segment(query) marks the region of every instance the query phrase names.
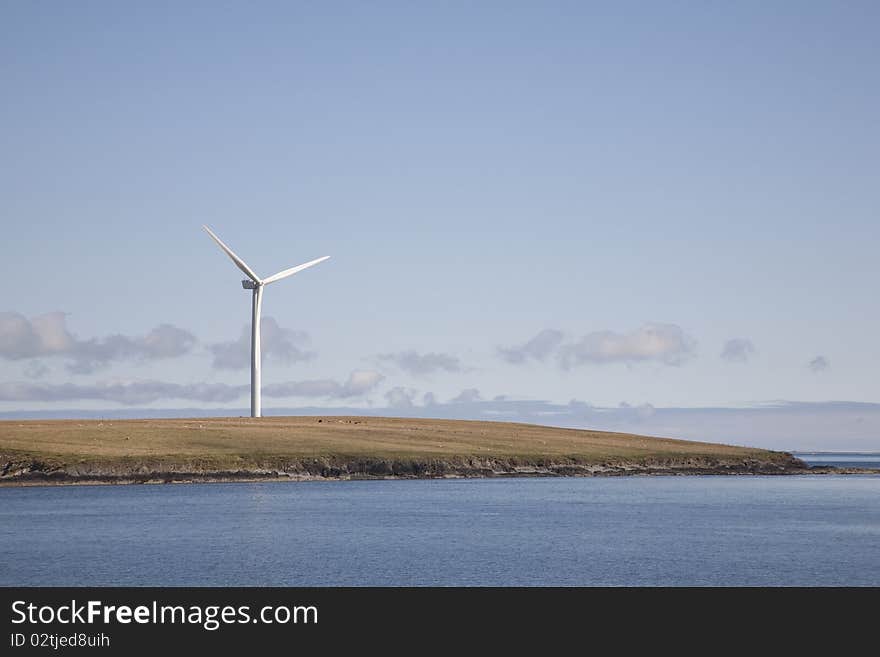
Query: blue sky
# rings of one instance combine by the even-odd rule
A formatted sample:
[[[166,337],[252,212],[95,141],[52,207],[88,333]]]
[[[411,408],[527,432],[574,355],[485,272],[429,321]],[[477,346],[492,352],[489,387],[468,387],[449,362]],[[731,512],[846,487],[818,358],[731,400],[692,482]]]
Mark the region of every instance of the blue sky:
[[[5,244],[0,305],[0,411],[106,408],[243,408],[248,375],[237,355],[251,302],[237,271],[199,227],[206,222],[263,276],[328,253],[332,260],[267,289],[263,307],[275,339],[264,360],[264,384],[277,386],[264,406],[410,409],[459,397],[464,400],[576,400],[600,407],[742,408],[771,401],[877,403],[880,168],[880,8],[874,2],[216,3],[6,2],[0,9],[0,214]],[[880,449],[876,423],[855,442]]]

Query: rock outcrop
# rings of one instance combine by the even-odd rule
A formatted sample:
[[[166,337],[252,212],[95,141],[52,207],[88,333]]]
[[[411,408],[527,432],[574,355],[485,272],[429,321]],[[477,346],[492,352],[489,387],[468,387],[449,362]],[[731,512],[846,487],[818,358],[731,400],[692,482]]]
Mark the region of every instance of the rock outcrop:
[[[686,475],[802,474],[810,471],[802,461],[783,453],[773,453],[774,458],[764,460],[758,459],[672,458],[625,461],[591,462],[574,459],[546,460],[542,459],[461,457],[437,459],[381,459],[333,457],[286,459],[280,458],[244,463],[234,469],[213,464],[210,459],[133,459],[122,461],[85,461],[77,463],[0,455],[0,484],[138,483],[279,480],[329,480],[565,476]]]

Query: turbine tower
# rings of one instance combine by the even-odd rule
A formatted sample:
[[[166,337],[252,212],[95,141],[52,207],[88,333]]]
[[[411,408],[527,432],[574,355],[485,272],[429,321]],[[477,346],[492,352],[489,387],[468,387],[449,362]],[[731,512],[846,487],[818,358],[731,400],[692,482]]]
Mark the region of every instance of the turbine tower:
[[[264,286],[288,277],[325,260],[331,256],[325,256],[279,272],[263,280],[215,234],[205,224],[203,228],[232,260],[241,271],[247,275],[249,279],[241,281],[243,288],[252,290],[251,366],[251,417],[261,417],[261,360],[260,327],[262,296]]]

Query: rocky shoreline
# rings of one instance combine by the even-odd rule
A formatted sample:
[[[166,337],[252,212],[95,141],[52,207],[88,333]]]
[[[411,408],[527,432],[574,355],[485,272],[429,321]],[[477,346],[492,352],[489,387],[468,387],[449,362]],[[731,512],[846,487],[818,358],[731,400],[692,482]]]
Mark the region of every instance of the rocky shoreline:
[[[511,458],[493,459],[470,457],[435,459],[375,459],[334,457],[299,459],[270,459],[234,469],[212,467],[210,462],[179,461],[112,463],[56,463],[35,458],[0,458],[0,486],[241,482],[270,481],[317,481],[462,478],[627,476],[841,474],[875,473],[879,470],[824,467],[810,467],[790,454],[777,454],[774,460],[693,458],[673,459],[649,459],[637,461],[585,462],[575,459],[550,461]]]

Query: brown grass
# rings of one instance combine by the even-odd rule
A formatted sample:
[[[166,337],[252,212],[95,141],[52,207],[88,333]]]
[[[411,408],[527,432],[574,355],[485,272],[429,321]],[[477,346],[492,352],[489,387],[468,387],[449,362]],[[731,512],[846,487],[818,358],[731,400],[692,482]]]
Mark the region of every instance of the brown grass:
[[[460,457],[551,459],[567,458],[585,462],[699,457],[772,459],[778,455],[764,450],[627,434],[498,422],[362,417],[269,417],[257,419],[243,418],[117,420],[0,421],[0,453],[38,456],[63,461],[126,461],[139,458],[162,459],[171,457],[206,458],[216,461],[273,457],[315,457],[320,456],[413,459]]]

